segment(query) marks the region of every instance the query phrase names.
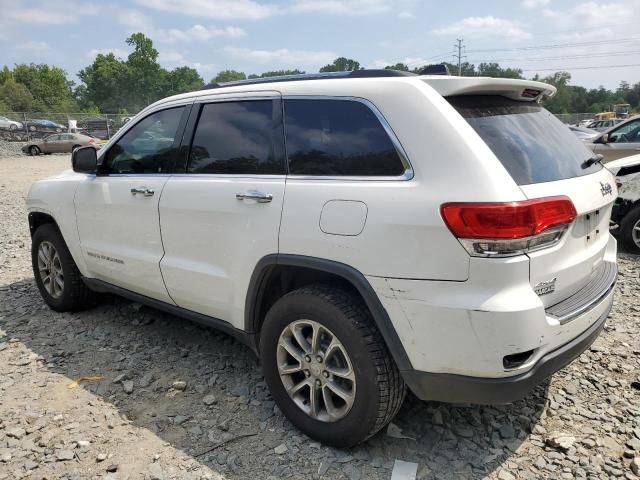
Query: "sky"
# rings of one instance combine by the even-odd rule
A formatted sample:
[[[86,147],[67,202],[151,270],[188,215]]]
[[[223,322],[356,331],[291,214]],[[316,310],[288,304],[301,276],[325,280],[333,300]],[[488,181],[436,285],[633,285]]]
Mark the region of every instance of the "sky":
[[[632,84],[640,82],[640,0],[589,1],[569,0],[438,0],[108,0],[0,0],[0,66],[21,63],[48,63],[63,67],[71,79],[99,53],[112,52],[123,59],[130,53],[124,39],[131,33],[140,31],[149,36],[160,53],[159,60],[163,67],[192,66],[208,81],[220,70],[231,69],[252,73],[288,68],[314,72],[338,56],[353,58],[365,67],[374,68],[400,62],[415,66],[444,61],[454,62],[454,43],[463,38],[465,60],[475,63],[490,61],[523,69],[525,76],[548,75],[555,70],[570,70],[573,85],[614,88],[623,80]]]

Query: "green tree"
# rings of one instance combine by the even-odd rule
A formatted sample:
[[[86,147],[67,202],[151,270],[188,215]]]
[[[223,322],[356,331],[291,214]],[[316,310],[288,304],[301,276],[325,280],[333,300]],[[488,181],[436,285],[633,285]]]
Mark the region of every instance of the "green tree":
[[[521,69],[509,68],[503,68],[497,63],[480,63],[477,68],[477,74],[480,76],[485,76],[497,78],[508,78],[523,79],[523,73]]]
[[[552,98],[545,101],[545,106],[551,113],[562,114],[571,113],[571,106],[572,98],[571,91],[569,87],[569,83],[571,79],[570,73],[566,72],[557,72],[540,80],[556,87],[557,93]]]
[[[2,70],[0,70],[0,85],[4,84],[7,80],[12,79],[13,79],[13,74],[11,70],[10,70],[8,66],[4,66]]]
[[[294,75],[303,74],[306,72],[296,69],[292,69],[290,70],[280,70],[264,72],[260,74],[260,78],[272,77],[281,76]]]
[[[211,81],[213,83],[223,83],[231,81],[244,80],[247,78],[246,73],[233,70],[225,70],[218,73]]]
[[[343,57],[340,57],[335,59],[332,63],[320,68],[319,72],[329,72],[348,71],[361,70],[360,63],[354,60]]]
[[[163,95],[167,96],[187,92],[201,90],[204,86],[204,82],[202,78],[195,69],[189,67],[183,66],[168,72],[165,79],[166,83],[164,90]]]
[[[25,85],[18,83],[11,77],[0,86],[0,102],[4,105],[4,109],[19,112],[27,112],[32,110],[33,104],[33,97],[31,93]]]
[[[139,109],[162,97],[162,90],[165,83],[165,79],[167,72],[157,63],[158,52],[153,46],[153,41],[142,33],[135,33],[126,39],[126,43],[135,50],[129,55],[126,63],[129,70],[129,75],[132,80],[130,86],[133,96],[132,108]]]
[[[461,76],[477,76],[475,65],[468,62],[461,62]],[[441,62],[446,65],[451,75],[458,75],[458,66],[447,62]]]
[[[66,72],[60,68],[43,64],[20,64],[15,66],[13,72],[13,76],[16,82],[24,85],[30,92],[33,97],[33,109],[42,112],[68,112],[73,110],[77,107],[72,92],[73,83],[66,78]]]
[[[405,71],[409,71],[409,67],[403,63],[400,63],[400,62],[393,65],[389,65],[384,67],[384,69],[394,70]]]
[[[130,107],[134,102],[134,93],[131,86],[132,76],[127,63],[115,57],[113,53],[98,54],[93,63],[79,72],[78,76],[84,84],[76,88],[76,95],[79,99],[82,108],[98,107],[101,111],[106,113],[115,112],[122,108]]]

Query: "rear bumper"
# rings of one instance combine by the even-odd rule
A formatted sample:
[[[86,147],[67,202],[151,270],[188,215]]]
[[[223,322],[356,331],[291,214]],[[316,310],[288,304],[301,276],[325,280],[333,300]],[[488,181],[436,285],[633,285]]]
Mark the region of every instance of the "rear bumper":
[[[604,300],[607,304],[606,309],[592,325],[574,339],[541,357],[531,369],[524,373],[515,376],[498,378],[484,378],[442,373],[431,373],[413,370],[403,372],[403,376],[407,384],[416,396],[423,400],[432,400],[455,403],[495,404],[512,402],[521,399],[547,378],[573,361],[594,342],[603,329],[613,302],[613,295],[611,294]]]

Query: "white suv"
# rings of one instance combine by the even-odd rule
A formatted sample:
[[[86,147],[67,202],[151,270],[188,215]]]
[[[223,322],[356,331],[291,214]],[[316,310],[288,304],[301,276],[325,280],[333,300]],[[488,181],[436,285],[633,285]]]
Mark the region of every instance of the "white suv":
[[[266,381],[281,411],[303,432],[330,445],[348,446],[365,440],[389,422],[401,406],[407,387],[423,400],[501,404],[521,398],[544,379],[576,358],[600,333],[610,309],[617,272],[615,240],[607,232],[616,189],[612,176],[574,135],[538,103],[556,90],[547,84],[522,80],[409,75],[391,71],[363,71],[239,82],[163,99],[136,115],[103,149],[81,148],[72,154],[74,171],[33,184],[28,200],[34,274],[44,300],[56,311],[75,310],[91,304],[94,292],[111,292],[220,329],[248,344],[260,357]]]

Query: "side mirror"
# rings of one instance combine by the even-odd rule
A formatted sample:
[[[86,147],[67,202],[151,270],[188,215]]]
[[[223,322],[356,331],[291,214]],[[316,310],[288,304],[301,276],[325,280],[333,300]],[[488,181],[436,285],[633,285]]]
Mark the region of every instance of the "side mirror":
[[[597,143],[605,144],[609,143],[610,139],[608,134],[603,134],[597,141]]]
[[[90,145],[86,147],[79,147],[72,152],[72,167],[75,172],[94,174],[97,170],[97,156],[96,149]]]

